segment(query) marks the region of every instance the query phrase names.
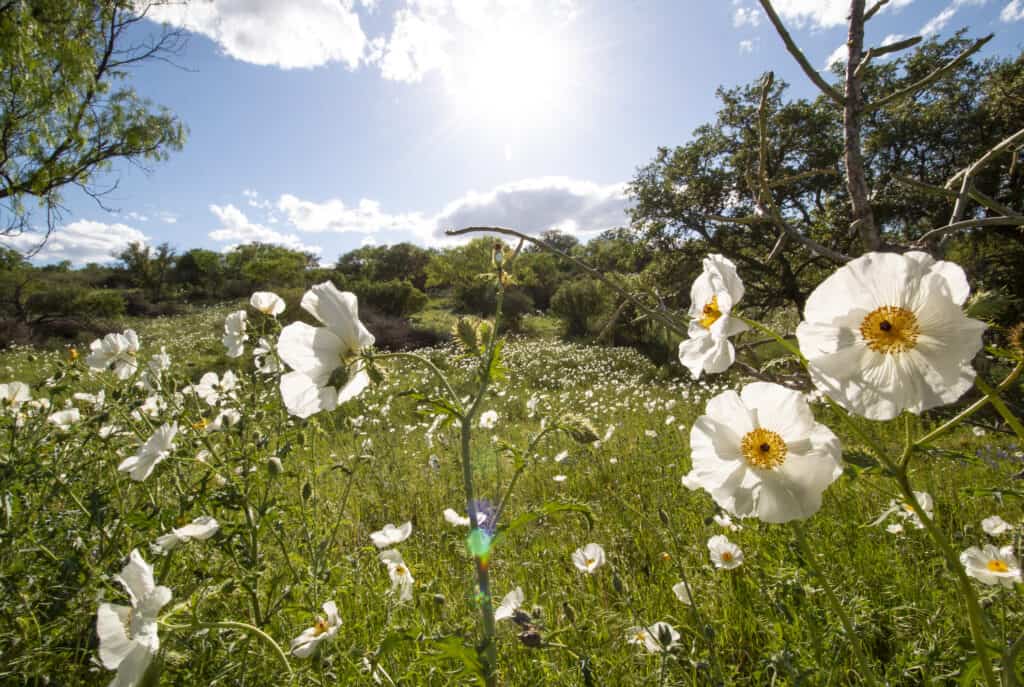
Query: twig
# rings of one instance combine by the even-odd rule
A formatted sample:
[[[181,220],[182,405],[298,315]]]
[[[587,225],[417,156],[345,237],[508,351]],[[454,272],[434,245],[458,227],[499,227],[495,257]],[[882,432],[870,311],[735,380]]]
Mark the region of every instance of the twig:
[[[912,47],[924,39],[920,36],[915,36],[908,39],[877,47],[871,48],[866,52],[861,62],[856,71],[858,77],[860,77],[872,59],[880,56]]]
[[[1020,141],[1024,141],[1024,129],[1021,129],[1016,132],[989,150],[980,158],[969,166],[953,175],[945,184],[945,189],[952,189],[959,179],[966,174],[970,176],[976,173],[982,168],[986,166],[994,159],[1005,150]]]
[[[972,186],[969,191],[970,197],[981,205],[1004,216],[1019,216],[1023,214],[1006,206]],[[947,188],[930,184],[911,178],[896,175],[892,177],[897,182],[920,190],[953,199],[958,198],[958,193]]]
[[[760,4],[782,39],[787,49],[797,62],[811,81],[831,100],[836,104],[842,106],[845,98],[834,88],[825,81],[809,62],[804,54],[796,44],[780,19],[769,0],[760,0]]]
[[[877,12],[887,5],[890,0],[878,0],[872,7],[865,12],[864,17],[864,21],[866,22],[873,18]]]
[[[924,245],[927,241],[957,230],[976,227],[1007,226],[1024,226],[1024,216],[1019,216],[996,217],[966,220],[952,223],[929,231],[920,237],[915,241],[915,245],[920,246]]]

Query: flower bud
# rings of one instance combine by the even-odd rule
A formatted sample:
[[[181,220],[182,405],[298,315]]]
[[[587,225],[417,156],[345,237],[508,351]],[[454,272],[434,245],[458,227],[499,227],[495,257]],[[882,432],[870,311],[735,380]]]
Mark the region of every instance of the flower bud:
[[[284,471],[284,467],[281,460],[276,456],[272,456],[267,461],[267,466],[268,470],[271,475],[281,475]]]

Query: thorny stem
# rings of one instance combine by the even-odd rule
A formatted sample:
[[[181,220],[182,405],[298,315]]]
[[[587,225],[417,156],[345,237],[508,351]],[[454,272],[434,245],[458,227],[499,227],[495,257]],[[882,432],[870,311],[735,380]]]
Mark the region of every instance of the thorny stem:
[[[857,661],[863,674],[862,678],[873,686],[878,684],[875,674],[864,652],[849,616],[839,600],[826,577],[814,560],[813,552],[807,542],[802,524],[798,521],[793,521],[792,525],[796,540],[806,565],[821,584],[828,601],[839,618]]]
[[[393,353],[374,353],[372,359],[374,360],[397,359],[408,359],[413,360],[428,368],[435,378],[439,380],[453,403],[460,413],[464,412],[462,406],[460,399],[449,381],[440,369],[430,360],[420,355],[414,353],[400,352]]]
[[[1012,429],[1019,439],[1024,440],[1024,426],[1018,418],[1011,412],[1002,399],[998,396],[998,392],[980,377],[976,377],[975,384],[979,389],[992,404],[998,412]]]
[[[217,621],[215,622],[197,622],[189,626],[165,625],[171,630],[227,629],[241,631],[257,637],[272,647],[277,657],[287,670],[289,680],[295,677],[286,655],[277,642],[267,634],[258,628],[245,623],[233,621]]]

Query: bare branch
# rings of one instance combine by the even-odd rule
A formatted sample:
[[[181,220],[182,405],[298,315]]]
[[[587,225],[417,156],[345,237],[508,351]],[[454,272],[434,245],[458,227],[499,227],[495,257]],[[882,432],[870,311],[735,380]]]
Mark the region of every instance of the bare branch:
[[[879,109],[926,88],[946,74],[960,66],[993,38],[995,34],[990,34],[977,41],[955,58],[944,65],[936,69],[928,75],[913,84],[871,103],[866,106],[867,112]]]
[[[877,47],[871,48],[865,53],[861,63],[857,69],[857,75],[859,78],[869,64],[871,60],[882,55],[899,51],[916,45],[924,39],[920,36],[916,36],[908,39]]]
[[[847,186],[853,211],[853,221],[850,226],[857,230],[864,249],[869,251],[878,250],[881,244],[880,234],[874,219],[866,177],[861,141],[862,118],[864,107],[859,68],[862,57],[864,34],[864,0],[851,0],[848,37],[848,58],[845,75],[844,124],[844,143]]]
[[[969,191],[970,197],[981,205],[1001,215],[1010,216],[1020,216],[1021,213],[1006,206],[972,186]],[[946,197],[952,200],[957,198],[959,194],[955,191],[939,186],[932,185],[912,178],[894,175],[893,179],[899,183],[927,192]]]
[[[831,100],[839,106],[844,105],[844,98],[839,92],[825,81],[809,62],[804,54],[796,44],[775,11],[770,0],[760,0],[760,4],[785,44],[787,49],[797,62],[811,81]]]
[[[947,181],[945,187],[950,190],[963,175],[972,176],[993,161],[997,156],[1017,143],[1024,141],[1024,129],[1021,129],[989,150],[980,158],[969,166],[958,172]]]
[[[878,0],[872,7],[865,12],[864,17],[864,22],[866,22],[873,18],[877,12],[881,10],[884,6],[888,4],[890,0]]]
[[[965,220],[949,224],[929,231],[916,240],[914,245],[919,246],[924,246],[928,241],[942,236],[951,232],[963,229],[981,227],[1004,226],[1024,226],[1024,216],[1019,216],[985,218]]]

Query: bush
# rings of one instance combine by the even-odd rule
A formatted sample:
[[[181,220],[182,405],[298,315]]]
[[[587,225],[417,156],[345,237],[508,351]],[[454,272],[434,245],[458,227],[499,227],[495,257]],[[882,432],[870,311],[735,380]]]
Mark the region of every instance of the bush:
[[[551,311],[566,323],[566,335],[573,338],[586,336],[591,333],[591,322],[599,317],[607,308],[607,300],[603,289],[598,281],[587,277],[582,277],[563,284],[555,293],[551,300]]]
[[[123,296],[125,301],[125,311],[128,315],[133,316],[153,317],[174,315],[180,313],[180,307],[172,302],[165,302],[158,304],[152,303],[143,292],[136,290],[124,292]]]
[[[353,291],[357,296],[360,303],[370,306],[384,314],[396,317],[404,317],[420,311],[427,305],[427,296],[408,281],[402,280],[393,280],[377,282],[365,280],[342,282],[344,290]]]

